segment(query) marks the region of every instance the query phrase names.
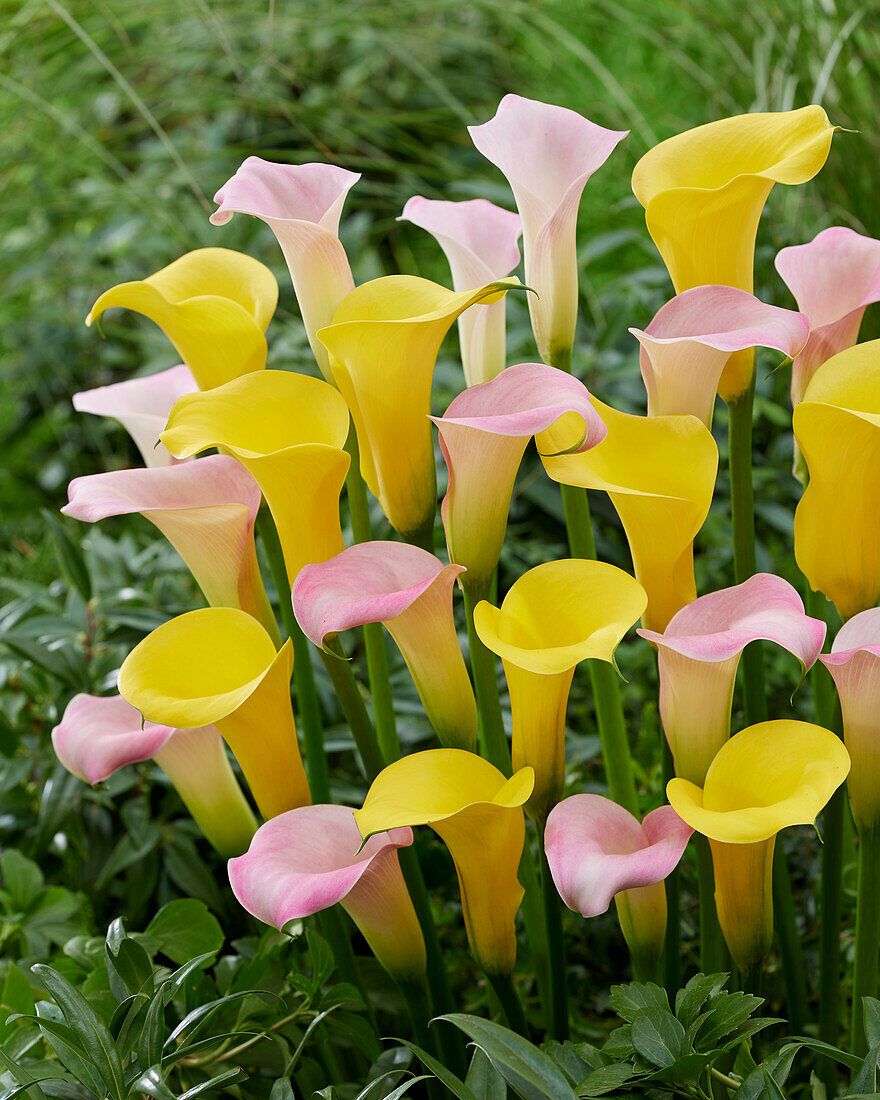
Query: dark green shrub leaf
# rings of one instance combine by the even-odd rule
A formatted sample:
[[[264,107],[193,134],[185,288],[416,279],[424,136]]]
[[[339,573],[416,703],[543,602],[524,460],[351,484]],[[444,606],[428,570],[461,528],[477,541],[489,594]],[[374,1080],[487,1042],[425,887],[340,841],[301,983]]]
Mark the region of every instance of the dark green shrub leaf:
[[[686,1052],[685,1030],[680,1021],[669,1012],[659,1009],[644,1009],[636,1015],[632,1023],[632,1041],[637,1053],[653,1065],[660,1067],[670,1066]]]
[[[154,941],[158,950],[177,964],[183,964],[197,955],[214,954],[220,950],[224,941],[224,935],[220,925],[203,902],[193,899],[179,899],[166,904],[149,923],[145,935]]]
[[[728,974],[719,973],[710,975],[700,974],[695,975],[685,986],[677,992],[675,1000],[675,1014],[686,1028],[692,1023],[705,1003],[707,999],[719,993],[729,978]]]
[[[653,983],[632,982],[624,985],[612,986],[610,994],[610,1001],[612,1006],[621,1018],[632,1023],[637,1013],[645,1009],[658,1009],[669,1012],[670,1008],[665,990]]]

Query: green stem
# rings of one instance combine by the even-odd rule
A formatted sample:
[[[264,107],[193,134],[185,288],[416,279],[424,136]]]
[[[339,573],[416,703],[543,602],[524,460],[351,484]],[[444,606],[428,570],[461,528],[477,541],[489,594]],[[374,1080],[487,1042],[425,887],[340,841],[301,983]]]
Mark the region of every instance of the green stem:
[[[320,930],[327,940],[333,954],[336,966],[342,978],[356,987],[363,999],[368,1017],[373,1027],[377,1027],[372,1007],[350,941],[351,922],[339,905],[334,905],[318,914],[318,922]]]
[[[504,727],[498,688],[495,655],[485,647],[476,632],[473,619],[474,609],[485,594],[474,590],[473,586],[462,585],[466,615],[470,662],[478,711],[481,754],[508,777],[512,772],[510,749]]]
[[[797,933],[796,909],[787,859],[782,836],[778,836],[774,853],[772,887],[776,926],[779,934],[784,982],[786,988],[788,1015],[791,1031],[796,1034],[803,1033],[807,1010],[808,998],[806,983],[806,968],[800,939]],[[782,935],[783,930],[789,930],[789,935]]]
[[[324,744],[320,707],[315,684],[309,644],[297,622],[292,608],[290,590],[281,546],[273,520],[267,509],[263,508],[258,514],[256,524],[263,543],[278,597],[283,625],[292,642],[294,651],[293,675],[300,727],[303,733],[308,781],[313,801],[317,803],[330,802],[330,782],[328,762]]]
[[[867,1053],[868,1047],[864,1025],[863,998],[878,996],[878,959],[880,955],[880,830],[876,827],[860,830],[858,837],[858,884],[852,1014],[852,1031],[851,1042],[854,1053],[861,1056]]]
[[[538,825],[538,833],[544,918],[547,938],[551,992],[548,1033],[550,1037],[562,1042],[568,1038],[567,972],[562,917],[561,902],[553,881],[544,846],[543,825]]]
[[[363,627],[369,681],[379,747],[382,756],[387,764],[400,758],[401,750],[397,729],[390,680],[384,627],[378,623],[370,623]],[[356,433],[352,427],[346,446],[351,458],[351,464],[347,478],[347,492],[353,536],[357,543],[372,541],[373,535],[369,512],[366,487],[361,474],[358,444]]]
[[[368,781],[372,781],[384,767],[385,763],[378,747],[376,732],[371,722],[359,687],[355,679],[349,662],[321,649],[320,655],[334,688],[336,695],[352,733]]]
[[[419,982],[412,979],[397,977],[397,982],[406,1003],[415,1041],[429,1054],[443,1061],[442,1051],[438,1048],[437,1035],[447,1029],[429,1031],[430,1012],[425,987]],[[443,1100],[447,1094],[440,1081],[431,1075],[425,1084],[429,1100]]]
[[[679,864],[666,878],[665,887],[667,902],[667,920],[663,952],[663,982],[671,1003],[682,984],[681,949],[681,873]],[[675,774],[673,758],[664,734],[660,729],[663,776],[663,791]]]
[[[715,889],[711,850],[708,840],[702,835],[694,834],[698,866],[698,876],[700,923],[700,968],[703,973],[709,974],[721,972],[729,968],[727,949],[717,916],[714,894]]]
[[[551,1024],[551,1007],[553,1003],[547,924],[545,920],[544,903],[535,854],[527,834],[517,875],[525,891],[522,906],[530,960],[537,984],[541,1004],[545,1012],[545,1028],[549,1031]]]
[[[521,1002],[509,974],[492,974],[487,973],[486,977],[495,992],[502,1007],[508,1026],[522,1036],[528,1039],[530,1034]]]

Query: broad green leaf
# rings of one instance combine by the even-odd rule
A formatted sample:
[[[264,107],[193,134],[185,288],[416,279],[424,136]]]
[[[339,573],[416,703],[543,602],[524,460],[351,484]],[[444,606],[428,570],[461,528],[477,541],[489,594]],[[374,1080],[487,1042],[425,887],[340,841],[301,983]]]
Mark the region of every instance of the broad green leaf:
[[[480,1047],[475,1047],[466,1078],[466,1085],[473,1093],[477,1100],[507,1100],[507,1083]]]
[[[873,997],[863,997],[863,1019],[866,1036],[869,1048],[875,1046],[880,1040],[880,1001]]]
[[[668,1009],[649,1008],[643,1010],[636,1015],[632,1023],[632,1041],[637,1053],[653,1065],[660,1067],[668,1067],[687,1052],[685,1037],[685,1030],[681,1023]]]
[[[420,1060],[425,1068],[444,1085],[451,1094],[461,1100],[476,1100],[473,1093],[468,1086],[457,1077],[453,1073],[420,1047],[410,1041],[402,1039],[394,1040],[400,1043],[413,1052]]]
[[[585,1061],[581,1054],[581,1047],[587,1044],[577,1044],[571,1041],[560,1042],[551,1040],[543,1043],[541,1048],[563,1071],[573,1086],[578,1085],[594,1067],[593,1063]],[[594,1052],[598,1055],[599,1051]]]
[[[166,904],[149,923],[145,935],[156,943],[159,951],[177,964],[182,964],[196,956],[220,951],[224,941],[222,928],[203,902],[193,899],[179,899]]]
[[[307,941],[312,970],[312,979],[315,992],[323,988],[327,983],[332,975],[335,968],[335,962],[333,953],[327,941],[320,935],[310,928],[307,933]]]
[[[590,1098],[600,1096],[616,1091],[632,1080],[639,1076],[639,1072],[629,1063],[617,1063],[596,1068],[587,1078],[578,1085],[577,1095],[582,1098]]]
[[[14,1022],[7,1024],[8,1014],[15,1013],[26,1015],[34,1012],[34,998],[29,980],[19,967],[14,961],[10,961],[2,989],[0,1012],[0,1045],[2,1045],[14,1029]]]
[[[719,993],[729,978],[728,974],[721,973],[708,975],[700,973],[689,980],[685,987],[678,991],[675,998],[675,1014],[686,1028],[691,1024],[708,998]]]
[[[807,1048],[830,1058],[851,1069],[859,1070],[862,1066],[863,1060],[857,1056],[832,1045],[808,1036],[799,1035],[791,1037],[791,1041],[800,1043]]]
[[[10,911],[16,913],[24,913],[30,906],[44,886],[44,878],[39,866],[16,849],[7,849],[0,857],[0,870],[3,876],[4,889],[8,896]]]
[[[610,1003],[619,1016],[628,1022],[632,1023],[637,1013],[645,1009],[659,1009],[669,1012],[670,1008],[667,995],[664,989],[653,983],[630,982],[624,985],[617,985],[612,987],[610,993]]]
[[[218,1088],[222,1085],[238,1080],[246,1080],[246,1075],[240,1067],[234,1067],[192,1087],[179,1095],[178,1100],[189,1100],[209,1090]]]
[[[126,935],[122,919],[116,918],[109,927],[105,943],[105,955],[111,990],[119,1002],[130,996],[142,992],[149,998],[153,991],[153,965],[147,953],[139,943]]]
[[[763,1003],[763,999],[743,992],[723,992],[712,997],[708,1003],[708,1016],[697,1034],[697,1047],[703,1051],[716,1047],[723,1039],[730,1035],[754,1013]]]
[[[295,1095],[290,1078],[283,1078],[274,1082],[270,1091],[269,1100],[295,1100]],[[331,1090],[334,1087],[330,1086]]]
[[[145,1070],[132,1084],[132,1092],[144,1094],[156,1100],[179,1100],[166,1084],[160,1067],[152,1066]]]
[[[563,1074],[548,1056],[516,1033],[494,1022],[469,1015],[455,1013],[437,1018],[454,1024],[482,1049],[511,1087],[525,1100],[573,1100],[575,1093]]]
[[[43,1037],[50,1048],[64,1067],[72,1073],[78,1081],[100,1096],[105,1096],[108,1091],[101,1075],[84,1050],[73,1030],[65,1024],[42,1014],[38,1014],[35,1018],[39,1024]],[[38,1010],[43,1006],[38,1005]]]
[[[876,1095],[877,1091],[877,1078],[878,1060],[880,1060],[880,1043],[871,1047],[858,1072],[852,1081],[850,1087],[844,1095],[848,1097],[865,1094]]]
[[[602,1054],[613,1060],[623,1060],[628,1058],[636,1052],[632,1039],[632,1024],[625,1024],[614,1029],[601,1049]]]
[[[42,514],[54,537],[58,563],[62,575],[69,585],[78,591],[84,601],[88,603],[92,597],[92,583],[85,557],[82,550],[66,532],[54,514],[47,509],[41,509]]]

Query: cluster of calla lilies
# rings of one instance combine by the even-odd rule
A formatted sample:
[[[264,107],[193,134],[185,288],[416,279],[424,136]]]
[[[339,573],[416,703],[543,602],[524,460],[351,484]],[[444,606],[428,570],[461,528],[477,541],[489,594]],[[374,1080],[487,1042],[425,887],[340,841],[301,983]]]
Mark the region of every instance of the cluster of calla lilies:
[[[476,148],[508,178],[518,215],[482,199],[458,202],[411,198],[400,217],[434,235],[450,264],[452,289],[406,274],[355,284],[337,230],[346,194],[360,177],[332,164],[283,165],[250,157],[216,195],[215,226],[243,213],[263,219],[280,242],[321,378],[266,368],[268,327],[279,292],[271,272],[250,257],[218,247],[193,251],[145,280],[119,284],[97,298],[88,323],[121,306],[156,322],[184,362],[170,370],[76,395],[76,409],[117,419],[135,441],[145,465],[73,480],[65,513],[88,523],[137,512],[154,524],[187,563],[209,606],[167,621],[136,646],[118,672],[119,697],[74,697],[52,737],[60,760],[92,784],[127,764],[152,758],[163,769],[211,844],[229,860],[231,888],[245,909],[276,928],[341,904],[387,971],[438,1009],[437,942],[418,864],[407,855],[416,825],[429,825],[447,846],[457,871],[467,941],[514,1027],[521,1020],[511,981],[521,903],[551,1031],[565,1036],[565,975],[556,895],[586,918],[615,906],[636,974],[656,978],[668,925],[666,885],[692,837],[701,848],[701,917],[708,938],[715,915],[732,961],[747,976],[761,968],[773,940],[772,870],[777,832],[814,821],[847,777],[864,878],[880,876],[880,343],[856,344],[863,310],[880,297],[880,242],[839,227],[778,253],[776,268],[797,301],[798,312],[765,304],[751,294],[759,215],[774,184],[804,184],[823,167],[835,131],[821,107],[724,119],[665,140],[637,163],[632,183],[676,293],[636,337],[648,414],[622,413],[594,397],[570,371],[578,304],[576,221],[581,191],[626,134],[601,128],[568,109],[507,95],[490,121],[469,130]],[[825,617],[811,617],[787,580],[755,571],[750,429],[757,346],[793,360],[795,471],[806,486],[795,519],[795,557],[811,588],[829,597],[846,623],[825,655]],[[744,648],[760,640],[788,650],[804,674],[820,659],[833,675],[843,709],[843,733],[782,716],[730,734],[735,680]],[[664,804],[641,819],[614,658],[618,643],[640,619],[639,636],[657,652],[662,725],[675,767]],[[547,478],[560,484],[572,557],[535,566],[516,580],[496,607],[492,595],[518,466],[533,438]],[[693,548],[713,498],[719,453],[710,428],[717,394],[729,405],[737,584],[698,596]],[[566,709],[574,671],[588,661],[610,795],[564,794]],[[312,662],[323,660],[353,734],[369,790],[360,809],[332,804]],[[403,656],[440,747],[401,756],[394,728],[383,626]],[[586,490],[607,492],[630,545],[634,576],[596,559]],[[431,416],[432,374],[442,341],[457,319],[464,385],[442,416]],[[540,361],[506,366],[505,295],[525,293]],[[878,905],[863,907],[873,947],[857,953],[857,991],[876,993]],[[435,554],[435,428],[449,483],[440,511],[449,563]],[[264,541],[289,638],[283,642],[260,574],[254,532]],[[346,658],[345,632],[362,629],[369,670],[368,702]],[[373,540],[367,488],[400,538]],[[509,743],[499,702],[496,657],[501,657],[513,718]],[[452,611],[462,596],[470,641],[465,662]],[[339,515],[345,488],[354,540],[346,547]],[[225,749],[230,749],[263,824],[240,786]],[[752,645],[752,685],[761,683],[760,650]],[[513,277],[523,236],[524,283]],[[293,676],[304,763],[290,696]]]

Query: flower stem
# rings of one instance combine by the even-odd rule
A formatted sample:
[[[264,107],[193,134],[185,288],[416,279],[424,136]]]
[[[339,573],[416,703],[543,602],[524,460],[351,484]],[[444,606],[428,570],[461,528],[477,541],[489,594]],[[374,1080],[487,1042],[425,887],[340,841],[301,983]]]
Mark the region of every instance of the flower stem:
[[[700,970],[706,974],[718,973],[729,968],[727,949],[718,919],[714,896],[715,892],[714,873],[710,845],[705,836],[694,834],[698,866],[699,908],[700,916]]]
[[[853,980],[852,1027],[851,1041],[853,1052],[860,1056],[867,1054],[868,1046],[864,1025],[863,997],[877,997],[878,991],[878,960],[880,956],[880,828],[863,828],[858,835],[858,887],[855,944],[855,960]]]
[[[681,903],[681,872],[679,864],[666,878],[665,887],[667,902],[667,921],[665,933],[663,953],[663,983],[669,997],[670,1003],[674,1003],[674,996],[681,986],[681,921],[680,917]],[[660,734],[661,744],[664,793],[667,784],[675,775],[673,758],[664,734],[661,728]]]
[[[562,1042],[568,1038],[567,970],[562,920],[561,901],[554,884],[544,846],[544,823],[539,823],[537,828],[539,845],[542,897],[548,949],[551,994],[548,1031],[549,1037]]]
[[[315,685],[309,645],[296,620],[291,603],[290,587],[285,568],[282,550],[275,525],[267,509],[262,508],[257,516],[257,528],[261,537],[278,596],[282,623],[293,644],[294,654],[293,674],[299,719],[303,732],[308,780],[313,802],[325,803],[330,801],[330,786],[328,762],[324,744],[321,712]]]
[[[471,671],[473,679],[479,719],[480,749],[482,755],[507,776],[512,773],[510,749],[504,727],[498,688],[495,656],[481,641],[474,627],[474,608],[486,596],[465,583],[462,587],[466,617]]]
[[[384,627],[378,623],[369,623],[363,627],[369,681],[380,753],[387,764],[401,757],[401,749],[397,731],[390,680]],[[347,492],[353,537],[357,543],[371,541],[373,537],[365,484],[360,471],[359,451],[356,433],[352,427],[346,446],[351,458],[351,465],[347,477]]]
[[[528,1039],[530,1034],[521,1002],[509,974],[492,974],[486,973],[486,977],[498,997],[508,1026],[522,1036]]]
[[[336,695],[352,733],[367,779],[372,782],[386,764],[379,750],[376,733],[368,714],[361,692],[349,664],[346,660],[321,650],[320,654],[335,691]]]

